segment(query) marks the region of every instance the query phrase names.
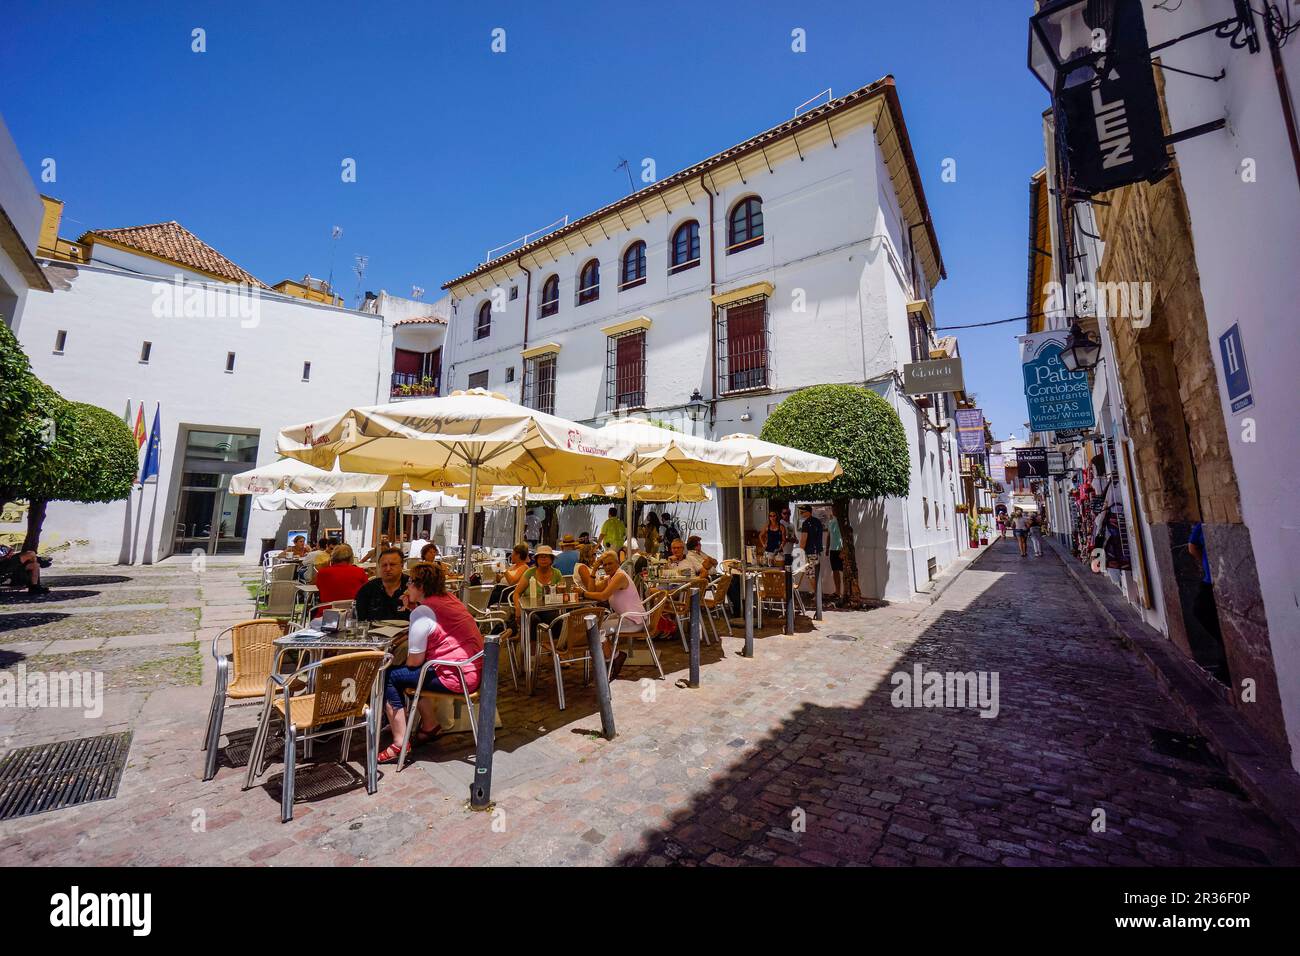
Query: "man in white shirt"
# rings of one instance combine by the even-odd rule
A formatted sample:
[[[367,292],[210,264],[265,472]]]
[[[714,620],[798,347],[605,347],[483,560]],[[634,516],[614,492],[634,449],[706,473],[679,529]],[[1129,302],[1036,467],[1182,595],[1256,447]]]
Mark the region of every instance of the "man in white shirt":
[[[525,518],[525,529],[524,536],[531,549],[535,549],[541,537],[541,521],[536,511],[528,511]]]
[[[705,577],[710,569],[716,565],[716,561],[699,550],[688,550],[685,542],[677,537],[670,546],[670,556],[666,564],[666,568],[673,571],[689,570],[691,577]]]

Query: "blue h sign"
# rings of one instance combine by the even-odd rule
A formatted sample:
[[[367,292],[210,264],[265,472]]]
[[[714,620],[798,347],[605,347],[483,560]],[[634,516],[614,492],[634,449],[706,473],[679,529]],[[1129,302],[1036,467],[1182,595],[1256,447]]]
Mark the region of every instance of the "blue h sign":
[[[1224,374],[1231,411],[1235,414],[1252,407],[1254,402],[1250,384],[1239,325],[1235,322],[1219,339]]]

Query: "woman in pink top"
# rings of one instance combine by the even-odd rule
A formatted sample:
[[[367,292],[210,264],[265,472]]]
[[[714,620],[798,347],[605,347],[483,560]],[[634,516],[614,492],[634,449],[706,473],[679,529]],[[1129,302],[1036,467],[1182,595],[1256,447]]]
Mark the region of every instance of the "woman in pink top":
[[[630,576],[621,568],[618,553],[612,550],[602,553],[596,567],[606,575],[603,580],[598,579],[592,588],[584,589],[585,596],[594,600],[607,601],[613,614],[607,620],[609,625],[602,637],[602,650],[607,660],[610,655],[611,647],[608,638],[620,615],[627,615],[622,618],[621,633],[644,632],[645,609],[640,596]],[[619,651],[613,660],[610,675],[611,679],[617,677],[627,657],[626,651]]]
[[[408,636],[405,666],[389,668],[385,683],[385,705],[394,741],[377,756],[380,763],[397,760],[407,728],[404,692],[415,687],[425,660],[467,660],[483,649],[483,638],[475,620],[464,604],[446,591],[445,573],[440,566],[421,562],[411,568],[404,600],[412,609]],[[461,670],[449,665],[434,665],[425,676],[422,689],[462,694]],[[417,736],[417,743],[425,742],[440,733],[430,700],[423,697],[418,702],[421,724],[432,729]],[[479,687],[482,658],[464,668],[464,686],[472,695]]]

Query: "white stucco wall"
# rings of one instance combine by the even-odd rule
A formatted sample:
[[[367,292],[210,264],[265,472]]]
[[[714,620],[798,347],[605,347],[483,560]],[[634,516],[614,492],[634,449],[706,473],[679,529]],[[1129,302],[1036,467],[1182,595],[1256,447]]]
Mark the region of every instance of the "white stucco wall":
[[[1263,49],[1253,56],[1210,34],[1184,42],[1162,53],[1173,66],[1193,62],[1200,73],[1228,72],[1218,84],[1165,71],[1165,95],[1172,130],[1177,131],[1224,117],[1228,128],[1174,146],[1186,197],[1209,334],[1245,522],[1249,529],[1268,623],[1279,690],[1295,766],[1300,767],[1300,574],[1297,570],[1300,537],[1291,464],[1300,458],[1300,421],[1295,408],[1295,379],[1300,351],[1294,331],[1300,280],[1295,251],[1300,211],[1300,189],[1279,100],[1279,92],[1261,22],[1256,17]],[[1173,12],[1147,11],[1149,41],[1154,45],[1232,14],[1230,5],[1189,0]],[[1218,338],[1234,323],[1239,323],[1255,405],[1233,414],[1227,395]],[[1293,103],[1300,103],[1300,44],[1294,37],[1281,51]]]
[[[639,316],[648,316],[645,414],[690,427],[681,410],[695,388],[708,398],[716,397],[710,296],[766,280],[775,287],[768,303],[771,344],[769,391],[716,398],[713,424],[701,422],[698,433],[714,437],[737,431],[758,434],[769,412],[791,392],[813,384],[881,380],[910,360],[906,302],[926,293],[924,282],[911,289],[906,233],[872,128],[860,127],[831,144],[804,150],[805,159],[785,162],[719,189],[710,230],[707,193],[694,188],[695,202],[670,209],[643,202],[648,222],[637,213],[626,216],[630,226],[552,261],[528,274],[515,265],[503,281],[489,337],[474,340],[475,319],[482,303],[492,301],[492,289],[469,283],[456,288],[448,337],[447,387],[465,388],[471,373],[488,370],[489,387],[519,401],[524,375],[524,304],[531,298],[527,345],[559,344],[555,413],[572,419],[601,421],[606,414],[607,339],[601,328]],[[865,506],[857,539],[864,591],[874,596],[905,600],[927,581],[930,557],[942,568],[958,553],[950,438],[922,430],[917,412],[905,398],[882,386],[884,394],[899,411],[912,449],[912,492],[909,497]],[[764,243],[732,255],[725,254],[725,223],[734,203],[749,195],[762,196]],[[700,220],[701,266],[669,276],[669,239],[682,221]],[[637,238],[647,243],[647,282],[626,292],[617,291],[622,253]],[[581,268],[593,256],[601,263],[600,299],[578,306],[574,297]],[[551,274],[560,277],[559,312],[539,319],[540,290]],[[716,505],[700,508],[706,549],[722,544]],[[712,238],[717,272],[714,290],[709,286],[709,243]],[[747,513],[761,524],[767,505],[756,501]],[[511,285],[519,287],[518,299],[508,298]]]
[[[386,400],[392,341],[382,316],[329,307],[271,293],[258,297],[255,318],[169,317],[154,315],[156,279],[101,267],[46,263],[55,292],[30,299],[19,337],[37,375],[68,399],[96,404],[120,415],[144,402],[147,429],[151,426],[156,405],[161,404],[162,463],[158,482],[133,493],[128,501],[101,505],[51,504],[42,541],[47,547],[72,542],[68,559],[96,562],[151,562],[170,553],[175,519],[173,487],[180,478],[182,457],[176,454],[185,429],[259,433],[258,464],[275,461],[275,435],[283,426],[333,414],[348,406]],[[256,559],[263,537],[283,542],[286,531],[307,527],[306,514],[251,511],[246,555]],[[362,513],[352,513],[350,540],[360,544]],[[58,329],[68,331],[64,355],[52,352]],[[153,342],[149,363],[139,362],[142,342]],[[236,352],[235,372],[225,372],[227,352]],[[321,527],[339,526],[338,517],[325,513]],[[226,298],[229,288],[215,284],[202,286]],[[302,381],[303,362],[311,362],[310,381]],[[148,260],[141,258],[131,265],[145,272]]]

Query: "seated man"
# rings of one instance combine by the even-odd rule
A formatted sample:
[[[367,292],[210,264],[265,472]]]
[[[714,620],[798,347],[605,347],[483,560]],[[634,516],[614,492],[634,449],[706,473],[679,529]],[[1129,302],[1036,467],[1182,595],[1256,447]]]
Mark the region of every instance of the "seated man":
[[[450,574],[453,570],[450,565],[445,562],[440,558],[438,546],[432,542],[427,542],[422,547],[417,561],[414,557],[407,564],[412,566],[417,563],[427,563],[434,564],[441,568],[445,574]]]
[[[560,552],[555,558],[554,565],[563,575],[572,576],[579,559],[578,544],[572,534],[565,534],[560,543]]]
[[[325,538],[321,538],[310,551],[306,552],[302,557],[300,575],[302,581],[309,584],[314,582],[317,568],[323,563],[328,564],[331,546]]]
[[[375,620],[409,619],[410,611],[401,599],[408,582],[408,576],[402,572],[403,565],[401,551],[395,548],[388,548],[381,552],[378,563],[378,575],[362,586],[356,595],[356,615],[359,620]]]
[[[717,563],[714,559],[706,555],[700,550],[689,550],[686,543],[680,538],[675,538],[670,545],[670,556],[664,567],[671,571],[689,571],[691,577],[706,578],[709,572]],[[699,538],[693,538],[698,544]]]
[[[40,561],[34,551],[25,551],[19,552],[5,545],[0,545],[0,580],[8,576],[17,587],[26,584],[29,594],[34,595],[46,594],[51,589],[40,584]]]

